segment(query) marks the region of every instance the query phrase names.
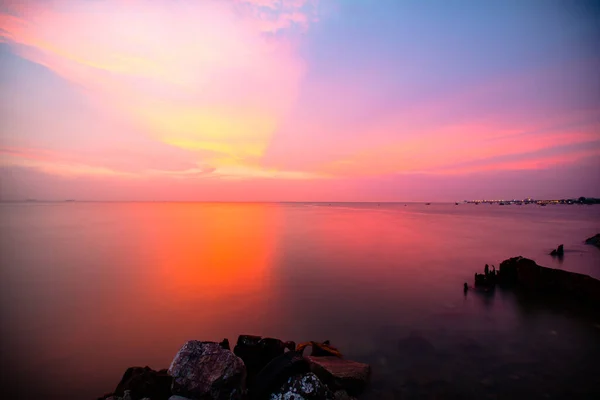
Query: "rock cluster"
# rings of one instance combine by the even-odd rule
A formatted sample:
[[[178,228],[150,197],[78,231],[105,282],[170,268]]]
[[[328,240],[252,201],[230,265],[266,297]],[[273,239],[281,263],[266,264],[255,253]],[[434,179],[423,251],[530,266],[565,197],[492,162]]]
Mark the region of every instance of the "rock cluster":
[[[278,399],[351,400],[365,389],[370,379],[371,369],[369,365],[344,359],[339,351],[328,342],[309,342],[296,346],[294,342],[284,342],[278,339],[241,334],[232,352],[226,338],[222,343],[192,340],[184,344],[175,356],[168,370],[155,371],[147,367],[132,367],[127,370],[114,392],[99,399],[106,400],[244,400]],[[308,345],[313,348],[310,356],[304,356],[303,352]]]
[[[505,260],[500,264],[498,273],[494,276],[493,283],[508,287],[514,287],[537,293],[555,296],[567,296],[570,298],[576,298],[588,304],[600,304],[600,281],[587,275],[577,273],[563,270],[544,267],[538,265],[535,261],[520,256]]]

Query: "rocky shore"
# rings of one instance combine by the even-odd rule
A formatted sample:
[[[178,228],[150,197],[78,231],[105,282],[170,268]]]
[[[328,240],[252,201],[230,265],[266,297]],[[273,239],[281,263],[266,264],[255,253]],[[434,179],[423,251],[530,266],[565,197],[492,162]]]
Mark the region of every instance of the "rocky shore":
[[[370,383],[372,366],[344,358],[340,351],[327,341],[296,343],[279,339],[249,335],[240,335],[232,351],[228,339],[219,342],[191,340],[183,345],[173,359],[169,368],[157,371],[147,367],[132,367],[127,370],[113,392],[102,396],[98,400],[299,400],[305,399],[322,400],[351,400],[361,395]],[[533,260],[518,256],[503,261],[498,268],[485,266],[483,274],[475,273],[475,288],[491,291],[496,285],[534,294],[536,298],[547,299],[540,295],[579,300],[583,304],[597,308],[600,304],[600,280],[582,274],[540,266]],[[431,345],[418,337],[409,337],[409,345],[403,347],[403,353],[409,354],[412,349],[421,355],[429,352]],[[600,247],[600,234],[586,240],[586,243]],[[551,255],[563,256],[564,250],[561,244]],[[465,282],[464,286],[465,294],[471,287]],[[305,354],[310,347],[310,355]]]
[[[371,372],[370,365],[345,359],[339,351],[328,342],[308,342],[297,345],[293,342],[285,342],[278,339],[241,334],[232,352],[227,338],[219,343],[215,342],[191,340],[184,344],[175,356],[169,368],[157,371],[147,367],[132,367],[127,370],[113,392],[102,396],[98,400],[191,400],[195,399],[210,400],[258,400],[262,399],[283,400],[300,399],[329,400],[350,400],[361,394],[369,383]],[[308,346],[312,349],[310,355],[303,355]]]

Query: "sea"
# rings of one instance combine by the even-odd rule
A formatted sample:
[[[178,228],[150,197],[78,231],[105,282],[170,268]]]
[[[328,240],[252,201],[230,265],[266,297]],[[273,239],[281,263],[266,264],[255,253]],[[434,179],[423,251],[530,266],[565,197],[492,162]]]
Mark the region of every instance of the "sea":
[[[71,202],[0,203],[1,388],[4,399],[94,399],[113,390],[129,366],[167,367],[182,344],[191,339],[217,341],[227,337],[233,346],[241,333],[301,342],[330,340],[346,357],[372,365],[371,386],[362,398],[553,399],[600,398],[600,311],[498,288],[489,292],[462,289],[465,282],[472,286],[475,272],[482,273],[486,263],[497,268],[504,259],[517,256],[529,257],[541,265],[600,277],[600,249],[583,243],[586,238],[600,232],[600,205],[525,205],[418,203],[277,203]],[[566,251],[562,259],[550,257],[549,252],[562,243]]]

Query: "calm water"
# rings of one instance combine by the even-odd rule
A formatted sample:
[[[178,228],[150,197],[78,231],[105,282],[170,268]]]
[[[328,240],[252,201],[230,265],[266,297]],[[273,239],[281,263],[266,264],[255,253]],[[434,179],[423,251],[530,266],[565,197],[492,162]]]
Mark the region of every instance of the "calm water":
[[[45,398],[92,398],[112,390],[127,367],[136,365],[166,368],[179,347],[188,339],[219,340],[227,336],[233,343],[242,332],[297,341],[330,339],[346,356],[373,364],[372,398],[417,397],[422,395],[464,398],[577,398],[600,393],[600,315],[579,314],[558,305],[548,306],[497,290],[493,296],[470,292],[465,297],[461,286],[487,263],[497,265],[508,257],[524,255],[543,265],[600,276],[600,249],[581,244],[585,238],[600,232],[600,206],[519,206],[432,204],[243,204],[171,203],[25,203],[0,205],[1,317],[2,390],[12,389],[27,399],[45,392]],[[567,250],[562,264],[546,254],[562,242]]]

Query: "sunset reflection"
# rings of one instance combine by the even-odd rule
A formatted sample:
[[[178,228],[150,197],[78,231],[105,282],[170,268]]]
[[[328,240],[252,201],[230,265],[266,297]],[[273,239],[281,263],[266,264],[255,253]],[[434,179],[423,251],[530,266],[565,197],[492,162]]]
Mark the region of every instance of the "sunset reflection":
[[[278,209],[267,205],[256,205],[224,206],[216,204],[205,207],[198,207],[192,204],[182,206],[178,205],[165,204],[168,214],[154,233],[152,242],[146,244],[155,251],[157,272],[151,285],[169,293],[171,300],[185,301],[196,298],[221,298],[225,296],[249,295],[266,291],[270,281],[270,269],[275,247]]]

